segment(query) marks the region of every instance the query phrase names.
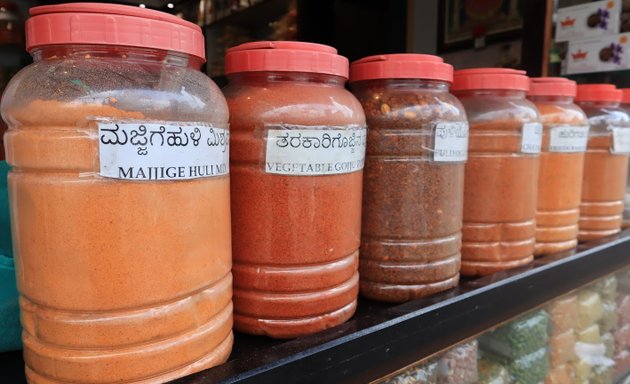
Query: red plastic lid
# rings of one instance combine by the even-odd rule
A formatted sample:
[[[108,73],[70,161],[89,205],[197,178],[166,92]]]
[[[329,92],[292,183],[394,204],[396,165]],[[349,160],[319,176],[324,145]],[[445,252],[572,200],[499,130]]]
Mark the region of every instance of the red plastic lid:
[[[577,86],[577,94],[575,100],[578,101],[597,101],[620,102],[622,98],[622,91],[618,89],[613,85],[609,84],[581,84]]]
[[[525,71],[512,69],[500,68],[476,68],[470,69],[458,70],[454,72],[453,84],[450,90],[455,91],[486,89],[509,90],[516,90],[529,91],[529,81]]]
[[[408,78],[438,80],[445,81],[451,83],[453,80],[453,68],[450,64],[444,63],[443,59],[437,56],[421,54],[390,54],[386,55],[377,55],[366,57],[352,63],[350,67],[350,82],[374,79],[395,79]]]
[[[626,104],[630,104],[630,88],[624,88],[619,90],[623,91],[622,92],[622,103]]]
[[[266,71],[300,72],[330,74],[348,78],[348,59],[338,54],[335,48],[325,45],[313,43],[286,41],[262,41],[242,44],[228,49],[225,58],[225,74],[243,72]]]
[[[26,23],[27,50],[49,45],[72,44],[90,44],[140,47],[179,52],[195,56],[205,61],[204,38],[200,27],[170,14],[138,7],[111,4],[89,3],[69,3],[67,4],[33,7],[30,11],[31,16]]]
[[[530,89],[527,96],[560,96],[575,97],[577,89],[576,83],[575,81],[560,77],[540,77],[536,78],[530,78]]]

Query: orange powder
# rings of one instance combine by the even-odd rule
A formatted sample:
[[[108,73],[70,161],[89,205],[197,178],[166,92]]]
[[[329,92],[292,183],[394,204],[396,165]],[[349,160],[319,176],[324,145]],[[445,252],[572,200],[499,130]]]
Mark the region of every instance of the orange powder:
[[[469,155],[465,170],[463,242],[462,249],[462,275],[484,275],[526,264],[532,261],[534,248],[536,196],[539,158],[533,155],[519,153],[521,146],[521,130],[523,122],[515,119],[474,123],[470,124]]]
[[[230,109],[232,206],[233,231],[235,329],[252,334],[262,334],[278,338],[295,337],[315,332],[343,323],[355,313],[359,288],[358,270],[361,215],[362,171],[342,174],[310,176],[276,175],[265,172],[266,131],[270,127],[279,127],[285,124],[311,127],[365,125],[365,118],[359,102],[338,81],[332,86],[321,81],[293,80],[300,75],[285,74],[276,77],[262,72],[233,75],[224,91]]]
[[[533,100],[540,113],[544,125],[542,151],[540,158],[540,164],[536,221],[536,241],[535,254],[539,255],[571,249],[577,245],[577,238],[582,176],[584,163],[584,152],[551,152],[549,148],[550,140],[550,130],[556,126],[568,126],[583,127],[587,125],[586,117],[579,109],[570,108],[571,104],[558,104],[557,103]]]
[[[590,137],[584,163],[584,171],[582,187],[582,201],[580,207],[579,232],[579,241],[585,241],[614,234],[620,231],[624,206],[624,199],[629,155],[611,154],[612,137],[608,134]]]
[[[124,111],[110,106],[35,100],[23,108],[3,111],[11,128],[6,137],[8,161],[14,168],[9,177],[17,276],[24,329],[24,353],[29,383],[60,383],[163,382],[224,362],[230,353],[232,343],[231,262],[229,190],[229,176],[179,181],[125,181],[99,177],[98,132],[93,116],[123,120],[145,118],[141,113]],[[178,116],[170,116],[171,121],[177,121]]]

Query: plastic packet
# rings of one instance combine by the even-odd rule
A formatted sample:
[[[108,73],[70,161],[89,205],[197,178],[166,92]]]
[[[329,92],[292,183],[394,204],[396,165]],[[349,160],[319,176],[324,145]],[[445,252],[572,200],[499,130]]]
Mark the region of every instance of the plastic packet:
[[[417,366],[412,367],[393,377],[392,377],[380,383],[382,384],[436,384],[438,381],[437,376],[438,364],[437,360],[431,360],[427,362]]]
[[[510,384],[510,377],[509,373],[506,368],[498,363],[485,358],[481,358],[478,363],[478,374],[479,372],[478,383],[481,384]]]
[[[543,382],[548,374],[549,368],[549,361],[546,348],[541,348],[539,350],[514,360],[508,364],[504,365],[510,374],[511,382],[513,384],[530,384]]]
[[[578,329],[583,329],[588,327],[597,322],[601,319],[603,311],[601,298],[600,298],[599,294],[590,290],[583,290],[578,295],[578,302],[579,306],[578,315]]]
[[[551,334],[559,334],[575,328],[577,327],[578,315],[578,311],[579,307],[578,302],[577,295],[571,295],[555,300],[550,304],[548,305],[547,310],[549,314],[551,326]]]
[[[562,364],[550,369],[545,380],[545,384],[575,384],[575,371],[572,365],[568,364]]]
[[[593,366],[590,380],[590,384],[609,384],[613,382],[613,374],[614,370],[613,366]]]
[[[605,347],[605,356],[611,359],[614,355],[615,349],[615,341],[613,333],[609,332],[602,334],[600,338]]]
[[[602,332],[608,332],[614,329],[617,325],[618,318],[616,301],[610,300],[602,300],[602,317],[599,322],[600,330]]]
[[[611,275],[598,281],[598,282],[593,285],[593,289],[599,293],[602,300],[614,301],[616,299],[618,288],[618,282],[616,277]]]
[[[615,351],[619,351],[627,349],[630,347],[630,324],[626,324],[621,327],[615,330],[614,334],[615,344]]]
[[[482,349],[496,355],[511,358],[517,358],[538,350],[547,344],[548,338],[549,315],[544,311],[540,310],[524,316],[483,335],[479,338],[479,342]]]
[[[619,327],[630,323],[630,295],[624,294],[625,295],[620,295],[617,299],[618,323]]]
[[[614,361],[610,358],[606,356],[606,346],[604,342],[594,343],[588,343],[577,341],[575,347],[575,351],[577,359],[574,365],[576,369],[576,377],[578,382],[586,380],[604,380],[608,374],[608,370],[612,371]]]
[[[577,340],[584,343],[595,344],[601,343],[601,336],[598,324],[594,324],[581,330],[576,331]]]
[[[591,375],[591,367],[587,360],[577,358],[579,359],[571,363],[574,369],[575,375],[575,383],[588,383]]]
[[[448,351],[439,359],[438,368],[438,383],[442,384],[469,384],[476,383],[478,378],[478,344],[476,340],[462,344]]]
[[[630,351],[624,350],[615,354],[614,359],[614,376],[616,382],[621,377],[627,375],[630,368]]]
[[[576,339],[574,330],[571,329],[561,334],[553,336],[549,339],[549,344],[550,366],[555,367],[560,366],[575,359],[575,347]]]

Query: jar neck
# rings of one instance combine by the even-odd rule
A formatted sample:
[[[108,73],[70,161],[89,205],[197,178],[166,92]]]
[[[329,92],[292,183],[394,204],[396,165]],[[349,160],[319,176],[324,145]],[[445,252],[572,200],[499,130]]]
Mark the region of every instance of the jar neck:
[[[544,95],[546,96],[538,95],[536,96],[528,96],[528,99],[535,102],[551,102],[559,104],[573,104],[574,100],[574,98],[569,96],[552,96]]]
[[[182,53],[153,49],[118,46],[92,45],[56,45],[39,47],[32,50],[31,54],[35,62],[44,60],[61,59],[107,59],[116,58],[130,62],[159,64],[199,70],[202,64],[202,59]]]
[[[510,99],[524,99],[526,95],[526,92],[521,90],[503,89],[480,89],[476,90],[470,90],[456,91],[455,94],[458,97],[502,97]]]
[[[374,87],[380,87],[394,89],[407,89],[405,88],[416,89],[420,88],[422,89],[448,92],[450,84],[444,81],[412,78],[406,79],[377,79],[357,81],[350,84],[351,88]]]
[[[257,72],[245,72],[235,73],[227,75],[229,83],[235,85],[259,85],[267,83],[308,83],[336,87],[344,87],[345,83],[347,79],[343,77],[332,75],[317,73],[293,72],[265,71]]]

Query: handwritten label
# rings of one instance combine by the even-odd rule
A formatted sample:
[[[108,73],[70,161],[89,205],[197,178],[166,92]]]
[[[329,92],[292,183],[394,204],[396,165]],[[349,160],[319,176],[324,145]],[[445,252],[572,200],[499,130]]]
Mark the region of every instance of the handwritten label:
[[[612,132],[612,145],[611,152],[614,154],[630,154],[630,127],[621,127],[609,126],[609,128]]]
[[[550,128],[550,133],[549,152],[562,152],[566,153],[575,152],[582,152],[586,151],[588,138],[589,126],[556,126]]]
[[[274,174],[291,175],[327,175],[351,173],[363,169],[366,145],[366,129],[362,127],[354,127],[350,129],[340,129],[333,127],[317,127],[291,126],[286,129],[268,129],[267,136],[265,172]]]
[[[442,122],[437,124],[435,128],[434,149],[434,161],[439,162],[461,162],[467,160],[468,147],[469,127],[467,122]]]
[[[522,129],[521,152],[531,154],[537,154],[541,152],[542,138],[543,128],[540,123],[524,123]]]
[[[225,175],[229,173],[229,130],[203,125],[178,124],[170,122],[162,124],[152,123],[134,123],[98,122],[99,142],[100,175],[109,178],[143,181],[170,180],[182,180]]]

